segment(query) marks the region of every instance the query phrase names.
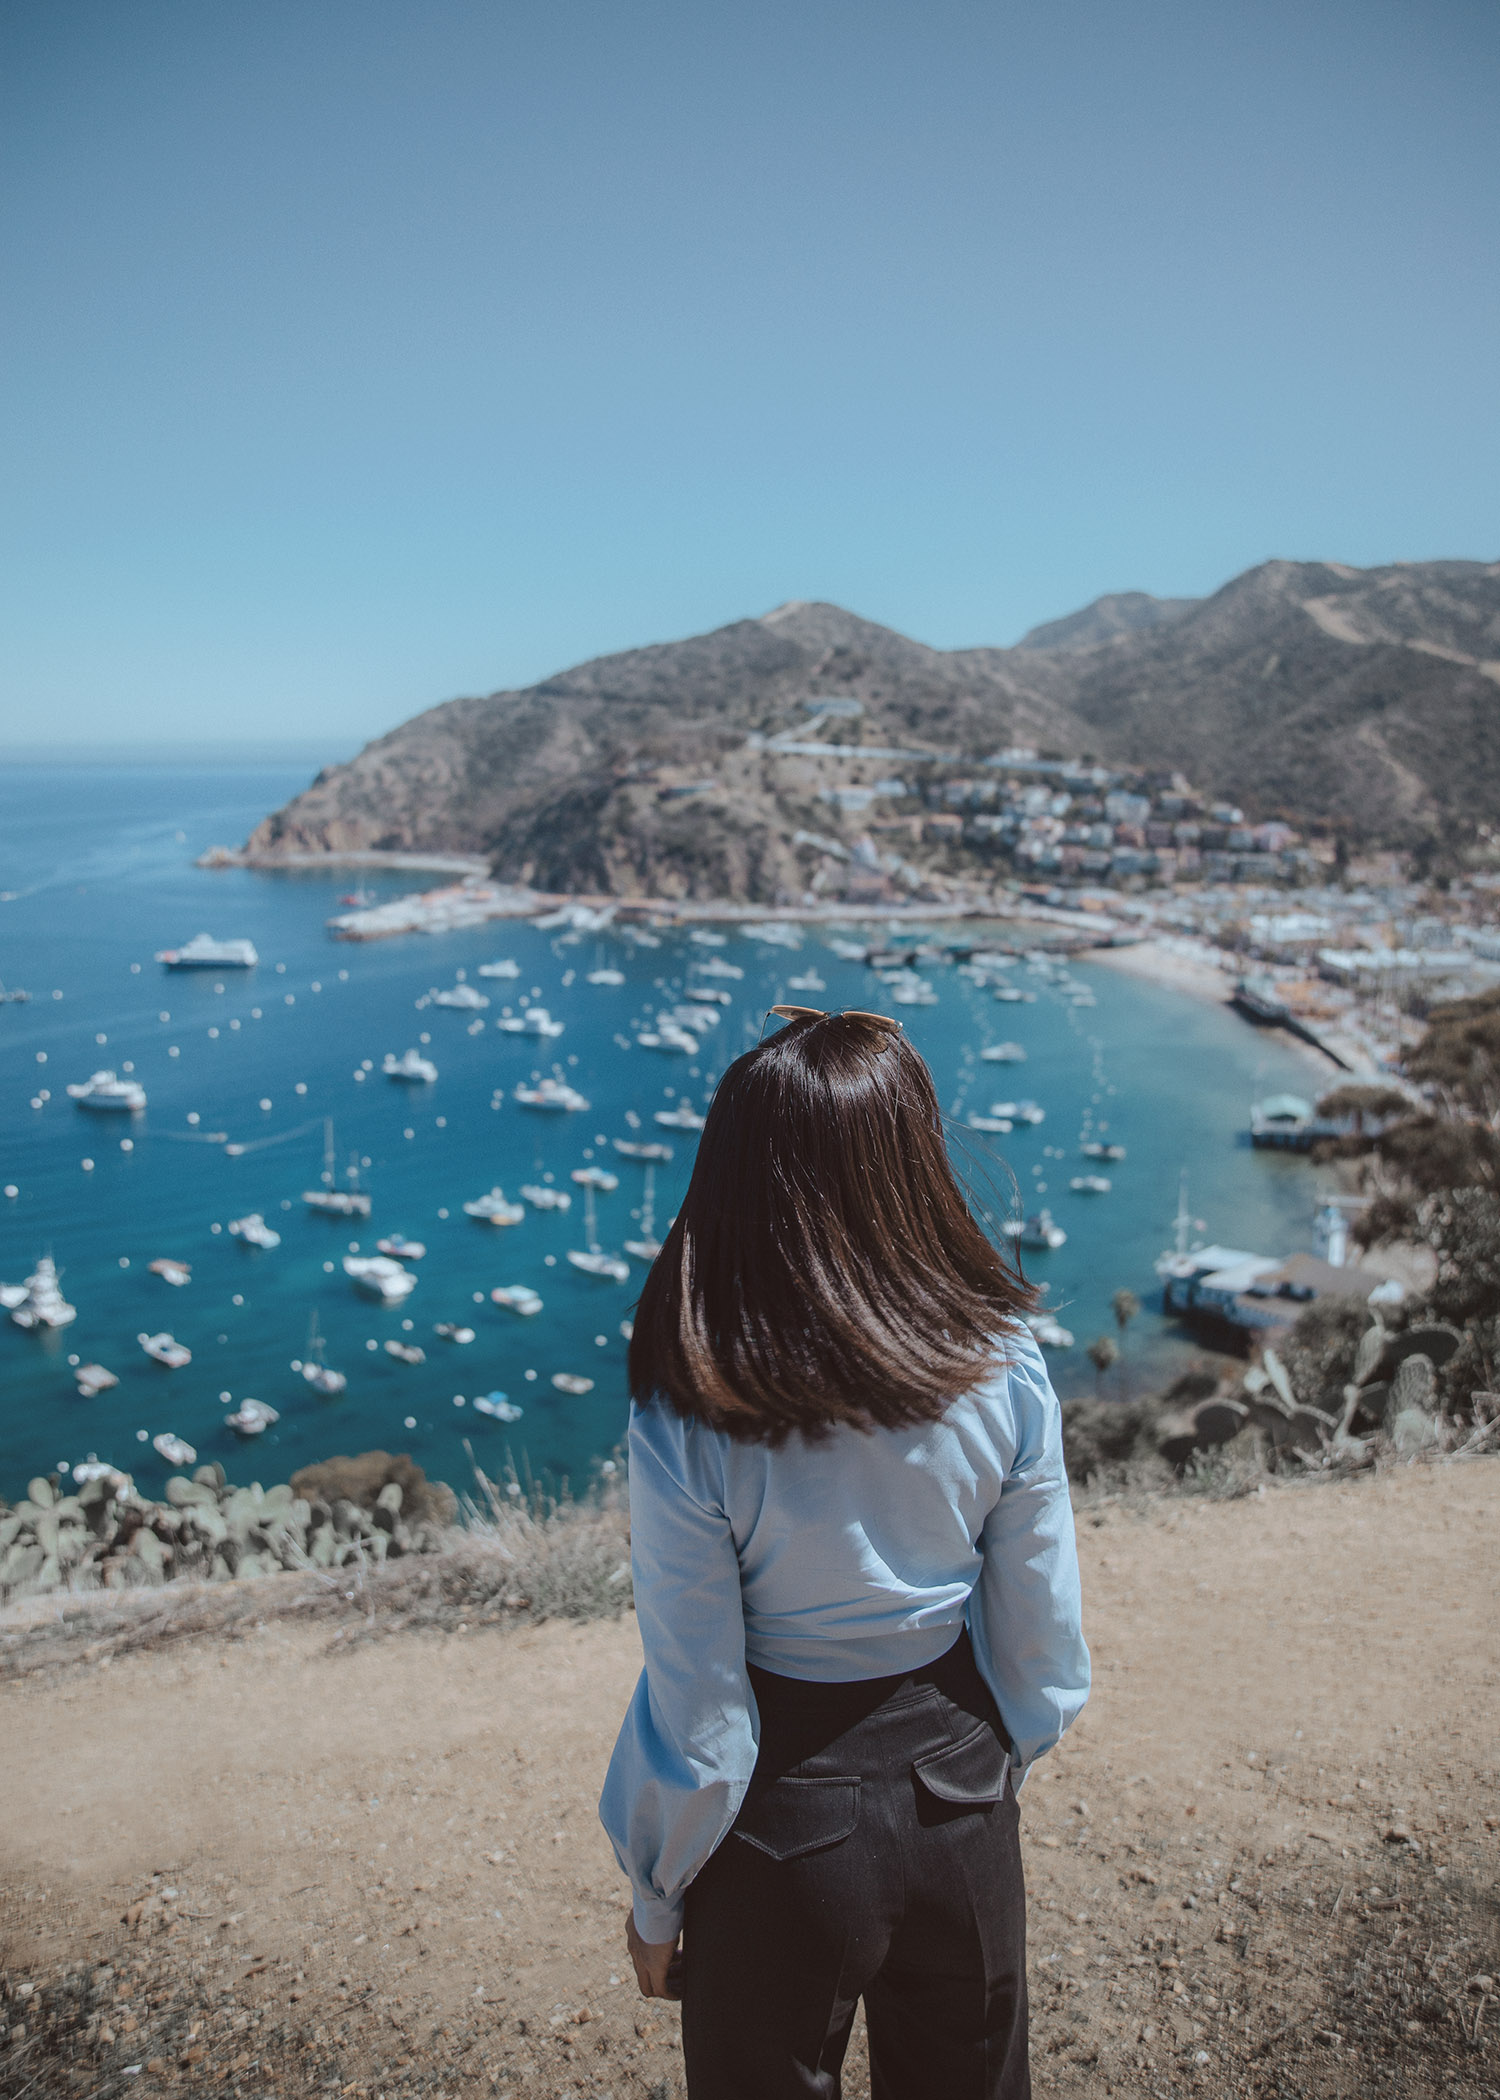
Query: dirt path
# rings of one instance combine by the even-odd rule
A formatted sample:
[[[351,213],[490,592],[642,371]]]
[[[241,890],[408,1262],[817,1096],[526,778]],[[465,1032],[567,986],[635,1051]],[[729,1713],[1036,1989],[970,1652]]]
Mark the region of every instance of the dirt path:
[[[616,1624],[333,1644],[325,1630],[275,1628],[229,1647],[204,1645],[14,1685],[0,1694],[5,1785],[0,1817],[0,1921],[11,1997],[0,2008],[0,2095],[139,2093],[210,2085],[227,2094],[585,2095],[660,2100],[683,2091],[675,2010],[644,2007],[625,1979],[622,1884],[593,1812],[599,1777],[639,1661],[633,1620]],[[1038,2094],[1500,2095],[1500,2001],[1474,1979],[1500,1977],[1500,1633],[1495,1612],[1500,1463],[1476,1463],[1215,1504],[1181,1499],[1084,1513],[1081,1536],[1097,1691],[1081,1724],[1024,1792],[1033,1921],[1034,2046]],[[857,2049],[847,2090],[867,2091]]]

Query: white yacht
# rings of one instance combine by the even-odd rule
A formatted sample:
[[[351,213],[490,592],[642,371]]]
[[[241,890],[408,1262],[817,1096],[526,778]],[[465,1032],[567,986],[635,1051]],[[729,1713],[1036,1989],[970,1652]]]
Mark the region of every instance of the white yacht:
[[[533,1316],[543,1310],[543,1301],[540,1295],[529,1286],[518,1284],[493,1288],[490,1294],[492,1302],[524,1317]]]
[[[743,926],[741,930],[746,937],[768,945],[792,951],[800,950],[802,943],[802,936],[798,926],[788,922],[762,922]]]
[[[1071,1190],[1076,1193],[1107,1194],[1112,1191],[1112,1182],[1109,1177],[1099,1174],[1085,1174],[1071,1177],[1069,1185]]]
[[[566,1257],[570,1264],[587,1274],[618,1282],[627,1282],[630,1274],[629,1263],[622,1258],[602,1251],[598,1245],[593,1186],[587,1186],[585,1192],[585,1249],[569,1250]]]
[[[688,940],[693,944],[707,948],[719,948],[726,944],[727,936],[703,929],[698,929],[689,933]]]
[[[612,1192],[619,1188],[619,1176],[593,1164],[572,1170],[570,1177],[576,1184],[602,1192]]]
[[[206,933],[199,933],[181,947],[157,952],[155,959],[169,968],[250,968],[258,965],[259,957],[253,943],[247,939],[218,940]]]
[[[1126,1147],[1120,1144],[1097,1140],[1082,1142],[1079,1147],[1080,1155],[1087,1158],[1114,1162],[1123,1161],[1127,1155]]]
[[[179,1369],[191,1362],[191,1351],[168,1332],[163,1331],[153,1335],[142,1333],[136,1337],[142,1349],[154,1361],[169,1369]]]
[[[523,1222],[525,1215],[525,1205],[510,1202],[497,1184],[481,1197],[464,1202],[462,1208],[467,1216],[497,1226],[510,1226]]]
[[[1014,1124],[1038,1125],[1045,1120],[1045,1112],[1032,1100],[999,1102],[993,1104],[989,1112],[991,1116],[1008,1120]]]
[[[1027,1052],[1023,1046],[1014,1042],[1004,1042],[988,1046],[981,1051],[980,1056],[983,1061],[1002,1063],[1019,1063],[1027,1060]]]
[[[384,1304],[392,1305],[402,1303],[416,1287],[418,1279],[399,1262],[385,1256],[364,1257],[349,1254],[343,1258],[343,1269],[358,1289],[376,1297]]]
[[[381,1254],[402,1261],[421,1260],[427,1252],[426,1243],[411,1239],[398,1232],[376,1240],[377,1251]]]
[[[720,956],[714,955],[703,961],[696,962],[694,966],[701,974],[723,980],[742,980],[745,974],[742,967],[734,965]]]
[[[799,975],[790,977],[787,981],[789,989],[801,992],[822,991],[826,990],[826,983],[814,968]]]
[[[521,1105],[536,1109],[554,1111],[586,1111],[591,1104],[580,1092],[559,1078],[546,1077],[531,1085],[516,1085],[513,1098]]]
[[[452,1009],[474,1012],[489,1008],[490,999],[467,982],[461,980],[448,989],[431,988],[426,996],[432,1004]]]
[[[620,986],[626,981],[623,971],[610,967],[602,967],[586,974],[586,983],[595,986]]]
[[[726,1008],[732,1004],[733,995],[725,991],[710,986],[689,984],[685,989],[684,995],[686,999]]]
[[[671,1109],[655,1111],[653,1119],[659,1126],[693,1132],[701,1132],[705,1126],[705,1118],[692,1108],[690,1104],[684,1102]]]
[[[74,1373],[78,1391],[81,1397],[92,1398],[104,1391],[112,1389],[119,1384],[119,1377],[101,1364],[91,1362],[76,1366]]]
[[[81,1107],[95,1110],[134,1113],[144,1110],[147,1104],[147,1097],[144,1087],[134,1079],[118,1077],[113,1070],[95,1071],[86,1082],[69,1084],[66,1089],[68,1096]]]
[[[1051,1313],[1041,1312],[1023,1318],[1041,1347],[1066,1349],[1074,1346],[1075,1337],[1072,1331],[1062,1326]]]
[[[459,1345],[471,1344],[476,1339],[476,1332],[472,1327],[454,1322],[439,1322],[434,1327],[434,1333],[441,1338]]]
[[[1016,1239],[1021,1248],[1033,1251],[1056,1250],[1066,1244],[1068,1235],[1065,1230],[1053,1221],[1050,1211],[1045,1208],[1023,1219],[1008,1221],[1003,1229]]]
[[[12,1322],[26,1330],[55,1329],[71,1324],[76,1319],[76,1308],[63,1299],[56,1267],[50,1256],[42,1256],[23,1286],[7,1288],[2,1301],[9,1305]]]
[[[614,1138],[612,1142],[615,1151],[623,1157],[646,1162],[670,1162],[674,1156],[672,1147],[665,1142]]]
[[[639,1222],[639,1237],[623,1241],[624,1253],[648,1264],[654,1261],[662,1248],[654,1233],[654,1166],[648,1165],[646,1169]]]
[[[670,1020],[658,1020],[657,1026],[639,1032],[636,1037],[637,1046],[671,1052],[693,1054],[699,1049],[699,1043],[696,1034]]]
[[[717,1005],[701,1003],[677,1005],[671,1010],[670,1019],[677,1025],[699,1034],[706,1032],[720,1023],[722,1016]]]
[[[429,1084],[438,1078],[438,1067],[415,1048],[409,1048],[398,1058],[392,1053],[387,1053],[383,1060],[382,1069],[384,1076],[396,1080]]]
[[[291,1368],[318,1392],[331,1397],[341,1393],[347,1388],[347,1375],[326,1366],[324,1361],[325,1341],[320,1332],[317,1317],[315,1312],[310,1321],[306,1359],[292,1361]]]
[[[239,1408],[225,1417],[225,1425],[243,1437],[256,1437],[280,1420],[279,1412],[265,1403],[248,1397],[240,1404]]]
[[[967,1128],[988,1135],[999,1135],[1010,1134],[1014,1128],[1013,1122],[1009,1118],[973,1113],[967,1118]]]
[[[324,1160],[320,1188],[302,1191],[302,1201],[309,1207],[329,1215],[368,1218],[371,1211],[371,1196],[359,1188],[357,1154],[346,1173],[348,1187],[341,1189],[335,1186],[333,1122],[328,1118],[325,1122]]]
[[[509,1424],[522,1418],[524,1410],[518,1405],[509,1401],[507,1395],[502,1391],[497,1390],[485,1395],[477,1396],[472,1403],[476,1411],[489,1417]]]
[[[535,1209],[541,1211],[566,1211],[571,1208],[571,1193],[548,1184],[532,1183],[522,1185],[519,1192],[522,1198]]]
[[[566,1372],[558,1372],[553,1375],[550,1382],[555,1389],[570,1395],[581,1396],[593,1390],[595,1382],[588,1377]]]
[[[564,1032],[565,1024],[552,1018],[548,1009],[542,1006],[530,1006],[519,1015],[503,1015],[496,1023],[497,1029],[503,1032],[543,1039],[554,1039]]]
[[[396,1360],[412,1366],[422,1365],[426,1360],[425,1351],[418,1345],[404,1343],[396,1338],[388,1338],[384,1344],[384,1351]]]
[[[166,1257],[153,1260],[148,1264],[148,1270],[173,1287],[185,1287],[191,1280],[191,1266],[181,1261]]]
[[[480,965],[477,972],[479,976],[490,979],[514,979],[520,976],[520,968],[516,961],[508,959],[499,959]]]
[[[151,1438],[153,1447],[168,1464],[177,1467],[182,1467],[196,1463],[197,1450],[181,1438],[169,1432],[163,1432]]]
[[[269,1250],[281,1245],[281,1235],[266,1224],[261,1213],[252,1213],[243,1218],[230,1221],[227,1228],[230,1234],[240,1239],[243,1244]]]

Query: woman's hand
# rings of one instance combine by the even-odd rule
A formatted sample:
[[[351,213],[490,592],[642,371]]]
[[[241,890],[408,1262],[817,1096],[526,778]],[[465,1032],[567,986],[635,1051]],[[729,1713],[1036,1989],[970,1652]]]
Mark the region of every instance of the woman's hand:
[[[676,1940],[666,1943],[649,1943],[641,1937],[636,1927],[633,1914],[628,1914],[626,1940],[641,1995],[646,1998],[678,1998],[681,1992],[675,1973]]]

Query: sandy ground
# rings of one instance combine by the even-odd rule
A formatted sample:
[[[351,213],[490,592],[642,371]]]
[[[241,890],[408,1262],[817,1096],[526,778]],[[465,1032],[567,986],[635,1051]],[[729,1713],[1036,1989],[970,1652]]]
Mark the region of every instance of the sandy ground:
[[[639,2001],[622,1950],[624,1888],[593,1812],[599,1777],[639,1662],[635,1627],[621,1623],[353,1642],[307,1627],[67,1670],[1,1691],[0,1940],[4,1955],[0,2095],[116,2094],[202,2088],[238,2095],[566,2095],[661,2100],[684,2091],[676,2009]],[[1500,1462],[1475,1462],[1217,1503],[1182,1498],[1084,1510],[1080,1536],[1097,1687],[1083,1721],[1022,1794],[1032,1906],[1033,2051],[1038,2094],[1499,2095],[1500,1629],[1495,1614]],[[858,2038],[845,2090],[868,2092]]]

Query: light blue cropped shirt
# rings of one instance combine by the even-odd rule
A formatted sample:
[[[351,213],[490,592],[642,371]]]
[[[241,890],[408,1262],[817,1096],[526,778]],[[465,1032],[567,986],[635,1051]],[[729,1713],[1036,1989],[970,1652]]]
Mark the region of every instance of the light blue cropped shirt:
[[[798,1680],[843,1681],[903,1674],[938,1659],[965,1625],[1014,1747],[1017,1776],[1056,1743],[1084,1705],[1091,1679],[1058,1406],[1036,1341],[1022,1328],[1000,1342],[992,1374],[936,1421],[898,1430],[838,1428],[818,1443],[794,1435],[778,1448],[739,1442],[659,1400],[632,1409],[628,1440],[634,1600],[646,1662],[610,1761],[599,1813],[633,1891],[636,1927],[647,1942],[669,1943],[680,1930],[685,1889],[733,1826],[755,1766],[760,1726],[746,1663]]]

